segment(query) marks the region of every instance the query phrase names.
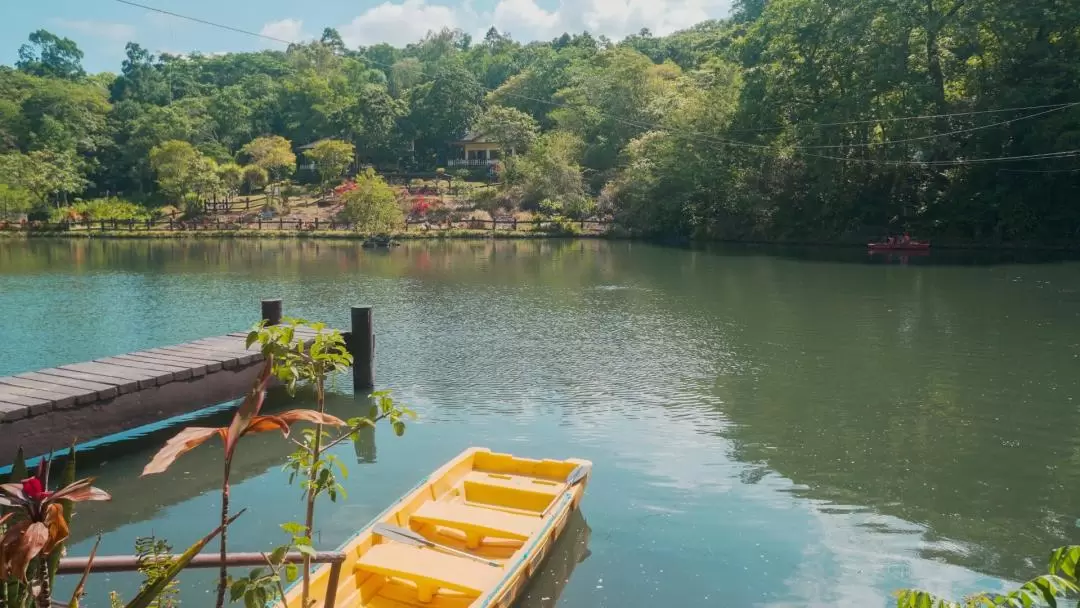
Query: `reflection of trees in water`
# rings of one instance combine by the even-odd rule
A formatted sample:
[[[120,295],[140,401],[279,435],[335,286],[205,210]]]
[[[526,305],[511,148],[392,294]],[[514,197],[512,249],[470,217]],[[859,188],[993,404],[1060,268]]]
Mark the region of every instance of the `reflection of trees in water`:
[[[565,529],[546,558],[538,574],[533,577],[516,604],[516,608],[549,608],[556,605],[576,566],[586,560],[590,554],[588,547],[591,531],[581,511],[572,512]]]
[[[875,267],[817,268],[811,264],[750,262],[748,272],[719,272],[715,280],[725,288],[710,291],[723,315],[738,320],[741,337],[734,348],[753,371],[718,376],[716,387],[732,424],[728,431],[739,461],[764,464],[803,487],[797,494],[842,505],[862,506],[926,526],[924,557],[941,559],[1005,578],[1024,579],[1034,572],[1027,559],[1044,554],[1052,547],[1080,540],[1074,523],[1080,499],[1063,489],[1075,484],[1078,447],[1065,430],[1079,422],[1077,412],[1061,395],[1077,394],[1069,345],[1078,341],[1075,323],[1055,324],[1054,329],[1040,329],[1039,320],[1066,318],[1063,300],[984,275],[954,269],[892,270]],[[738,294],[757,294],[743,300]]]
[[[98,476],[96,483],[116,497],[124,497],[124,501],[80,506],[76,525],[72,526],[72,543],[110,532],[130,523],[153,519],[171,507],[208,492],[215,492],[219,489],[222,472],[221,443],[213,441],[186,454],[165,473],[142,478],[141,471],[164,442],[178,431],[179,426],[154,432],[138,439],[106,446],[102,449],[80,454],[78,462],[81,474]],[[232,479],[234,486],[282,465],[295,446],[275,433],[247,435],[243,440],[232,468]],[[361,411],[366,412],[374,402],[366,396],[337,393],[327,393],[327,407],[329,412],[344,418],[354,416]],[[270,390],[264,410],[269,413],[314,405],[308,389],[301,388],[296,398],[290,398],[283,389]],[[182,426],[226,426],[233,415],[230,410],[215,413],[205,418],[187,422]],[[362,433],[359,452],[370,456],[369,463],[375,460],[374,428],[369,435]]]
[[[357,433],[357,439],[353,442],[358,464],[372,464],[376,462],[377,454],[375,435],[375,427],[367,426],[360,429]]]

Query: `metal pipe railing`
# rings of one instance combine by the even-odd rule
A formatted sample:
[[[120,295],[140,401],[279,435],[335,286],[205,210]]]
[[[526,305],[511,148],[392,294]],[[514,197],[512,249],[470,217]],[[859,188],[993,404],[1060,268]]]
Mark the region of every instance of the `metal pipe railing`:
[[[137,572],[140,564],[140,558],[131,554],[121,556],[106,556],[96,557],[91,564],[89,557],[71,557],[61,559],[57,571],[57,575],[66,575],[83,574],[89,564],[91,573]],[[337,551],[316,552],[310,561],[317,564],[331,564],[326,596],[323,604],[324,608],[334,608],[342,565],[346,558],[345,553]],[[267,565],[267,557],[264,553],[250,552],[248,553],[231,553],[226,556],[225,565],[229,567],[250,567]],[[195,569],[218,568],[223,564],[220,555],[197,555],[187,567]],[[305,556],[297,551],[284,555],[283,563],[299,564],[303,562]],[[174,559],[180,556],[173,555],[167,558]]]

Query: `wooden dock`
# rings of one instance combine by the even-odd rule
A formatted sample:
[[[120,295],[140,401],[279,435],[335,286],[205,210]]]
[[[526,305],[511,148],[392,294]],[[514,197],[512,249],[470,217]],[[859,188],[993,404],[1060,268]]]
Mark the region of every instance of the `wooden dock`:
[[[235,399],[249,391],[264,359],[257,344],[246,347],[247,331],[101,358],[90,362],[69,364],[0,378],[0,465],[9,461],[21,445],[28,456],[66,447],[73,441],[84,442]],[[345,335],[357,360],[357,390],[373,385],[371,358],[373,351],[371,328],[371,307],[353,308],[353,320],[368,324]],[[273,325],[281,321],[281,300],[263,301],[263,318]],[[309,342],[316,333],[308,328],[297,328],[297,338]],[[356,345],[351,335],[357,335]]]

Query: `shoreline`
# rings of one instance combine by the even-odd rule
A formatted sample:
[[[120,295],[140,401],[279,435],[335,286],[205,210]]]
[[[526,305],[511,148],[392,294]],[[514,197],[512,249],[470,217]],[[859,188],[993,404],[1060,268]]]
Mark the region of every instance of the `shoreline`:
[[[98,239],[234,239],[258,239],[281,240],[286,239],[309,240],[345,240],[364,241],[388,236],[393,240],[406,241],[463,239],[503,239],[507,240],[589,238],[619,238],[607,233],[571,233],[476,229],[452,229],[426,232],[419,231],[397,232],[385,235],[338,230],[304,230],[300,231],[240,230],[135,231],[114,230],[88,232],[36,231],[0,231],[0,240],[63,239],[85,240]]]
[[[502,240],[569,239],[593,239],[626,240],[676,247],[706,247],[712,245],[727,245],[753,248],[794,247],[848,249],[865,249],[866,243],[847,240],[778,240],[698,239],[688,238],[668,239],[637,236],[617,231],[595,232],[548,232],[478,229],[460,229],[434,231],[399,231],[389,235],[392,239],[402,241],[497,239]],[[14,231],[0,230],[0,240],[63,239],[86,240],[97,239],[136,240],[159,239],[181,240],[188,239],[214,239],[323,240],[362,241],[388,236],[341,230],[228,230],[142,231],[115,230],[97,231]],[[951,241],[934,241],[930,251],[1011,251],[1080,252],[1080,243],[1036,243],[1022,242],[1006,243]],[[884,255],[904,255],[902,251],[880,253]]]

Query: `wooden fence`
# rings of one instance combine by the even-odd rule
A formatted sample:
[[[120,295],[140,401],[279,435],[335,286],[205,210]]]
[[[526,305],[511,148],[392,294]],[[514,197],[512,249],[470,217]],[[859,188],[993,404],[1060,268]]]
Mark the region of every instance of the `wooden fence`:
[[[352,231],[357,228],[351,223],[332,220],[317,220],[309,221],[281,218],[240,222],[209,218],[186,221],[169,218],[158,220],[91,220],[80,222],[39,222],[0,224],[0,230],[42,233],[146,232],[157,231],[177,232],[191,231]],[[405,222],[405,231],[444,231],[456,229],[548,232],[559,231],[565,226],[571,225],[582,231],[602,232],[611,226],[610,220],[596,219],[555,221],[542,219],[524,220],[513,218],[492,219],[494,220],[468,219],[435,221],[410,219]]]

